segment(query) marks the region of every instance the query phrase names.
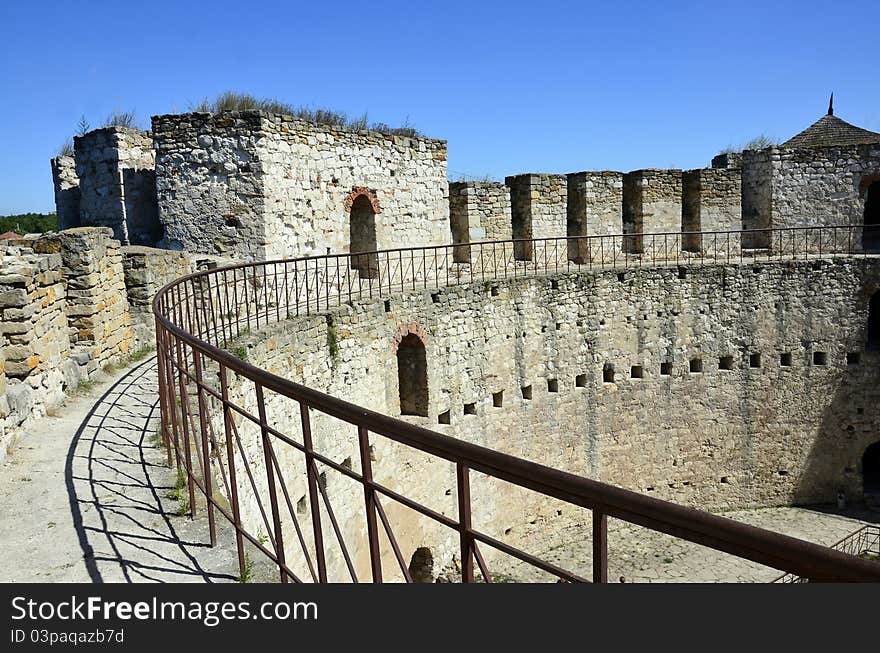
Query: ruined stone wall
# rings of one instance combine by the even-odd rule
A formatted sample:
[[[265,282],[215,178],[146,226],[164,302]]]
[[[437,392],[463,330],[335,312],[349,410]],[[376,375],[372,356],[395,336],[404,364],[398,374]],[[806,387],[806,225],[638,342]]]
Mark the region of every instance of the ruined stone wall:
[[[164,247],[208,254],[226,254],[246,259],[265,258],[264,189],[262,179],[263,163],[258,160],[257,141],[267,137],[258,112],[229,114],[192,113],[181,115],[153,116],[152,127],[156,150],[156,183],[160,218],[165,234]]]
[[[512,237],[510,191],[503,183],[491,182],[464,181],[466,182],[449,182],[449,203],[451,236],[454,243],[468,243],[482,241],[510,240]],[[470,254],[470,248],[455,248],[456,262],[468,262]]]
[[[567,176],[567,235],[618,235],[623,233],[623,173],[610,171],[572,173]],[[620,240],[602,239],[602,241],[569,241],[569,259],[581,263],[590,261],[593,256],[602,257],[613,248],[619,250],[622,244]],[[599,252],[592,252],[593,248]]]
[[[375,211],[375,238],[378,249],[451,243],[448,213],[447,149],[445,141],[425,138],[412,138],[309,123],[278,114],[267,114],[264,118],[270,136],[263,144],[267,234],[270,256],[299,256],[349,251],[351,203],[362,193],[370,199]]]
[[[133,348],[134,336],[126,291],[119,241],[112,239],[112,230],[108,228],[82,227],[55,233],[44,234],[32,241],[34,252],[60,254],[66,289],[65,312],[72,356],[81,368],[84,376],[91,377],[105,366],[116,361]]]
[[[693,170],[683,173],[682,230],[686,232],[703,232],[698,234],[686,234],[683,238],[683,248],[688,251],[710,256],[736,253],[740,252],[740,233],[711,234],[707,232],[721,232],[742,231],[742,174],[740,168],[711,168]]]
[[[37,254],[26,248],[8,245],[0,247],[0,341],[0,359],[2,366],[0,381],[0,459],[5,456],[7,444],[16,429],[45,414],[46,410],[61,403],[65,389],[78,382],[75,366],[69,365],[70,344],[65,313],[65,287],[63,281],[61,257],[57,254]]]
[[[79,226],[107,226],[113,230],[113,237],[125,244],[153,245],[162,237],[157,210],[153,146],[150,134],[134,128],[120,127],[105,127],[74,138],[74,144],[77,175],[80,181]]]
[[[80,196],[79,179],[76,173],[76,165],[74,156],[63,155],[51,159],[51,165],[58,226],[59,230],[80,226]]]
[[[450,243],[445,141],[358,131],[298,121],[289,116],[256,112],[213,114],[199,113],[154,117],[160,214],[168,244],[188,251],[253,259],[292,257],[349,251],[351,203],[360,195],[368,196],[374,211],[376,248]]]
[[[152,301],[159,289],[166,284],[194,271],[194,262],[187,253],[139,246],[123,246],[121,250],[125,287],[134,333],[135,348],[155,345],[155,320],[152,311]]]
[[[326,315],[303,318],[248,335],[247,360],[293,380],[390,415],[399,415],[395,345],[405,333],[416,333],[425,344],[429,393],[428,417],[403,417],[408,421],[557,468],[707,510],[834,500],[839,490],[854,498],[861,495],[861,456],[880,430],[880,388],[875,377],[880,354],[865,349],[869,297],[880,288],[880,265],[875,260],[837,259],[760,265],[656,268],[510,280],[393,297],[390,302],[357,302]],[[472,474],[472,490],[478,527],[505,541],[523,544],[530,522],[541,521],[550,530],[564,523],[572,509]],[[454,468],[373,436],[374,474],[383,483],[446,514],[455,515]],[[385,505],[407,559],[420,545],[431,548],[437,561],[449,560],[456,548],[457,537],[389,503]],[[335,472],[324,470],[324,482],[348,542],[363,545],[362,495]],[[317,446],[337,462],[358,465],[355,429],[310,410]],[[298,405],[270,396],[270,421],[298,439]],[[308,515],[305,485],[296,453],[285,458],[294,502]],[[260,523],[255,502],[247,499],[246,519]],[[362,570],[368,569],[363,546],[353,552]],[[340,580],[345,578],[339,553],[332,559]]]
[[[735,168],[742,168],[743,152],[726,152],[715,156],[711,161],[711,167],[716,169]]]

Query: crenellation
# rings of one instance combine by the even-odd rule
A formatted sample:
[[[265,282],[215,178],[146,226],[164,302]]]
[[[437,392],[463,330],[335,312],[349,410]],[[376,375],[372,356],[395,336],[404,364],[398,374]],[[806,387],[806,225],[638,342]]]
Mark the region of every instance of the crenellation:
[[[623,233],[623,173],[610,171],[570,173],[567,177],[567,236],[599,236],[618,235]],[[603,258],[606,249],[612,247],[619,250],[621,242],[609,242],[605,239],[581,240],[569,241],[569,259],[577,263],[588,263],[596,253],[591,250],[600,249],[599,257]]]
[[[483,241],[508,240],[512,239],[510,189],[503,184],[496,182],[474,181],[449,182],[449,213],[452,242],[464,244]],[[455,248],[454,255],[456,262],[470,262],[471,248]]]
[[[740,168],[711,168],[685,171],[682,180],[682,232],[689,232],[683,235],[683,249],[689,252],[713,256],[739,253],[742,224],[742,172]]]

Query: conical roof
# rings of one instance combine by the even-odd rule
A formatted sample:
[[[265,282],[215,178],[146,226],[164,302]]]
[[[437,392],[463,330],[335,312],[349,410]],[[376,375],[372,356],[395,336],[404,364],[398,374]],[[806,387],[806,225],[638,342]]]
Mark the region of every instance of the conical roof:
[[[809,127],[782,144],[783,147],[792,148],[813,148],[854,145],[874,143],[880,143],[880,133],[872,132],[852,125],[833,115],[833,111],[829,109],[829,113]]]

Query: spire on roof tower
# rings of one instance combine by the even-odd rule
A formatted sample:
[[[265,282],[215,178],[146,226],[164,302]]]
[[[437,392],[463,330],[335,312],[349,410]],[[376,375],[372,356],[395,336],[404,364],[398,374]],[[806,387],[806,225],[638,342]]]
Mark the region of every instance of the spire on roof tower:
[[[833,93],[832,91],[830,98],[828,111],[828,115],[832,115],[834,114],[833,105]]]

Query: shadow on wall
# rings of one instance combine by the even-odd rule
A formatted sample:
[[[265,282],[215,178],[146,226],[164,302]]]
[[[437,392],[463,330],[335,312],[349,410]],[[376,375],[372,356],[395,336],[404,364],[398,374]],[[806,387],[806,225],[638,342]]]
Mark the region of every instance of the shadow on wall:
[[[163,237],[163,229],[159,220],[156,189],[156,177],[155,170],[130,168],[122,170],[126,229],[128,236],[128,245],[155,246]]]
[[[865,317],[862,342],[849,344],[846,355],[846,369],[834,376],[833,396],[823,409],[817,435],[803,465],[803,472],[794,490],[793,503],[834,503],[842,492],[849,501],[862,499],[871,479],[864,477],[866,452],[880,441],[880,335],[880,280],[870,279],[858,299]],[[825,361],[813,354],[812,365],[824,365]]]

